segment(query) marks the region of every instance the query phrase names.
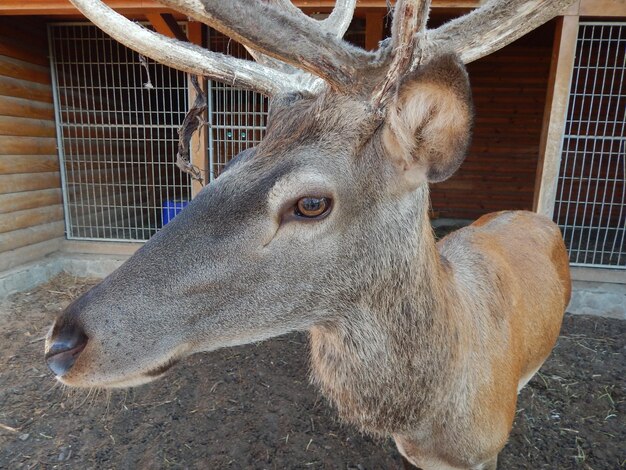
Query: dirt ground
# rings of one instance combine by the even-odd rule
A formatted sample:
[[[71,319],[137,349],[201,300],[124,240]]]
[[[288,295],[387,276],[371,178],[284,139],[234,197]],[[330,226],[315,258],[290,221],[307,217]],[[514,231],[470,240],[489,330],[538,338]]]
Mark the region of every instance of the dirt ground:
[[[391,441],[375,441],[338,422],[334,411],[308,382],[307,335],[297,333],[260,344],[197,355],[176,366],[165,379],[130,391],[91,393],[71,391],[56,385],[43,360],[43,337],[56,312],[95,282],[63,275],[31,292],[18,294],[0,302],[0,468],[145,469],[167,468],[360,469],[402,468],[399,457]],[[538,374],[521,393],[514,430],[500,458],[500,469],[616,469],[626,467],[625,385],[626,375],[626,321],[567,315],[556,350]]]

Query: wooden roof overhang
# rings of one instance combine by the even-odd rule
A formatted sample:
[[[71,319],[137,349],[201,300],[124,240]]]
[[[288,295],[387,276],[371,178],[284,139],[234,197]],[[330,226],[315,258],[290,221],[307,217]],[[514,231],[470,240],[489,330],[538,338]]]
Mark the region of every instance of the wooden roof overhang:
[[[0,15],[26,15],[70,17],[78,18],[82,16],[73,6],[69,0],[0,0]],[[626,0],[580,0],[569,8],[565,15],[611,17],[626,17]],[[140,17],[148,13],[174,13],[173,11],[165,7],[155,0],[104,0],[108,5],[124,15]],[[475,8],[487,0],[432,0],[432,8],[442,13],[459,13],[463,10],[467,10]],[[308,12],[329,12],[334,5],[335,0],[293,0],[294,4]],[[363,16],[369,10],[379,10],[387,8],[387,0],[358,0],[356,15]]]
[[[27,15],[73,17],[77,18],[82,16],[68,0],[1,0],[0,5],[0,15]],[[146,14],[163,13],[175,14],[175,12],[154,0],[105,0],[105,3],[117,11],[127,16],[142,16]],[[453,10],[457,12],[474,8],[480,5],[485,0],[432,0],[432,8],[440,10]],[[293,3],[305,11],[310,12],[330,12],[335,4],[335,0],[293,0]],[[357,14],[365,14],[369,10],[387,9],[387,0],[357,0]]]

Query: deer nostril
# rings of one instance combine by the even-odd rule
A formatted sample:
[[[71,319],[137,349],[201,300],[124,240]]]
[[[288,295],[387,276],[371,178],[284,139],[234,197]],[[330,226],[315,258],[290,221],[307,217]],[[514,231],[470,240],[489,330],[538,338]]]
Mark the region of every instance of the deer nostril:
[[[77,324],[65,325],[58,330],[54,328],[45,357],[48,366],[53,373],[58,376],[63,376],[71,369],[76,360],[87,344],[88,338],[82,329]]]

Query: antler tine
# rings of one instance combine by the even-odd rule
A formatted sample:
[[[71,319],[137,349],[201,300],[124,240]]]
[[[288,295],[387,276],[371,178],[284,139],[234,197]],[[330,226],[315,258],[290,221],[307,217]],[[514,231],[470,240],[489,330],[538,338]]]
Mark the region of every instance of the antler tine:
[[[376,57],[373,53],[351,46],[335,36],[330,34],[316,22],[302,14],[293,14],[280,8],[273,1],[267,2],[236,0],[160,0],[160,2],[212,27],[250,48],[322,78],[334,89],[345,91],[353,90],[361,78],[360,72]]]
[[[199,75],[247,89],[270,95],[283,93],[297,85],[289,75],[250,61],[238,59],[210,51],[193,44],[169,38],[151,31],[117,13],[99,0],[71,0],[75,7],[97,26],[119,42],[143,55],[163,64],[189,73]]]
[[[302,90],[314,91],[319,86],[323,84],[322,80],[308,73],[296,68],[291,65],[262,53],[248,45],[244,45],[249,54],[253,57],[254,60],[266,66],[280,71],[289,74],[297,80],[299,85]],[[307,16],[289,0],[265,0],[268,4],[272,4],[290,14],[300,16],[310,21],[315,21]]]
[[[320,24],[323,28],[332,33],[338,38],[342,38],[350,25],[353,17],[356,6],[356,0],[336,0],[335,7],[329,16],[320,22]]]
[[[430,0],[398,0],[394,9],[391,41],[390,45],[392,58],[386,74],[379,86],[377,86],[373,94],[372,103],[377,108],[384,106],[384,102],[389,95],[391,88],[399,83],[401,76],[414,66],[414,57],[417,50],[421,49],[419,42],[425,31],[430,7]]]
[[[428,53],[432,55],[441,50],[451,50],[456,52],[464,63],[469,63],[487,55],[507,45],[556,16],[576,0],[491,0],[469,14],[454,20],[428,33],[429,41],[433,46]]]
[[[337,0],[335,7],[327,19],[319,21],[315,20],[304,13],[289,0],[266,0],[267,3],[273,4],[289,14],[299,16],[303,21],[311,23],[316,23],[328,32],[334,35],[339,39],[342,39],[352,20],[356,4],[356,0]],[[296,76],[303,89],[313,91],[324,84],[322,80],[290,65],[261,53],[248,46],[244,46],[256,61],[273,68]]]

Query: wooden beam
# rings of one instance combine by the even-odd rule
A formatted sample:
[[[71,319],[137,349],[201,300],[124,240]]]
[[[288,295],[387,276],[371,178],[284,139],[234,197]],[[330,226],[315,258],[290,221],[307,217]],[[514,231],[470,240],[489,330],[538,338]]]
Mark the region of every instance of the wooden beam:
[[[592,267],[588,267],[570,266],[571,277],[573,281],[599,282],[621,284],[626,284],[626,277],[624,274],[623,270],[617,269],[611,269]]]
[[[12,231],[63,220],[63,207],[60,205],[49,206],[18,211],[5,214],[0,214],[0,233],[4,233]]]
[[[82,16],[73,6],[69,0],[1,0],[0,5],[0,15],[66,15]],[[119,12],[126,15],[144,15],[149,12],[154,13],[175,13],[156,1],[152,0],[104,0],[107,4]],[[479,7],[485,0],[432,0],[432,9],[467,9]],[[335,0],[293,0],[295,5],[307,11],[330,11],[335,4]],[[386,11],[388,4],[387,0],[359,0],[357,4],[357,10],[376,9],[382,9]]]
[[[378,50],[379,42],[383,40],[384,28],[384,18],[386,14],[386,11],[375,11],[366,13],[365,18],[365,49],[370,50]]]
[[[619,17],[626,17],[626,0],[580,0],[579,16]]]
[[[7,251],[38,243],[59,237],[63,237],[64,233],[64,225],[63,220],[49,223],[7,232],[0,234],[0,245],[3,251]]]
[[[187,37],[175,18],[170,13],[147,13],[146,17],[155,29],[155,31],[165,36],[183,41],[188,41]]]
[[[59,172],[59,160],[57,155],[0,155],[0,175],[13,174],[36,173],[55,172]]]
[[[49,240],[0,253],[0,272],[37,260],[49,254],[59,250],[64,239],[61,237]]]
[[[71,240],[65,240],[61,247],[61,251],[67,253],[95,254],[100,255],[117,255],[127,257],[135,253],[145,243],[133,242],[98,242]]]
[[[0,3],[0,15],[73,15],[82,16],[69,0],[2,0]],[[105,3],[119,12],[125,14],[142,14],[148,11],[162,12],[171,11],[155,0],[105,0]]]
[[[209,177],[208,160],[208,150],[207,127],[203,125],[193,134],[189,144],[190,148],[190,163],[201,170],[204,178],[204,183],[208,184]],[[202,22],[190,21],[187,26],[187,32],[190,42],[199,45],[204,45],[204,39],[203,34],[204,30]],[[192,180],[192,188],[191,193],[193,199],[203,187],[197,180]],[[196,97],[196,92],[189,78],[189,103],[193,103]],[[203,92],[207,94],[207,85],[206,80],[199,78],[198,82]],[[202,117],[206,122],[207,118],[206,113]]]
[[[0,194],[0,214],[39,207],[54,205],[62,203],[61,188],[50,189],[27,191],[16,193],[4,194]]]
[[[544,114],[539,157],[536,176],[533,209],[537,212],[552,218],[553,214],[560,167],[563,137],[566,122],[571,82],[577,42],[579,20],[578,16],[558,17],[553,46],[553,52]]]
[[[58,171],[53,173],[20,174],[10,175],[0,175],[0,194],[6,194],[46,189],[61,188],[60,174]]]

